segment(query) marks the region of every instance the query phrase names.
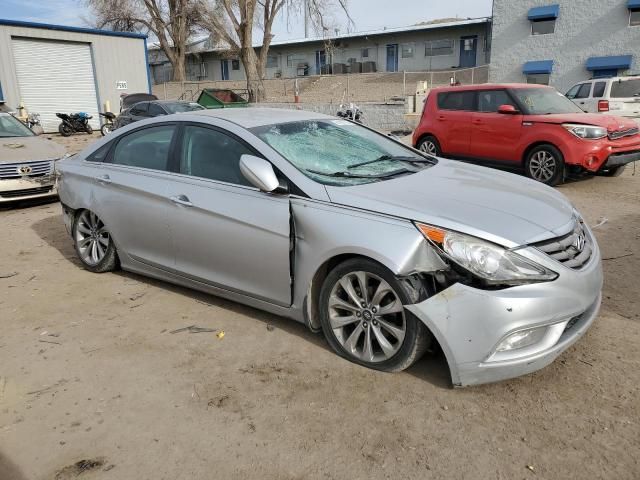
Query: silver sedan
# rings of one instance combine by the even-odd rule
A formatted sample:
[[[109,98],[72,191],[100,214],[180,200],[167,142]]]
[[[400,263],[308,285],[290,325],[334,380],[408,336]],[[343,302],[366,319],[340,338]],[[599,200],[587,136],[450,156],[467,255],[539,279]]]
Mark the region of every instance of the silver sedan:
[[[228,298],[305,323],[313,331],[322,331],[331,347],[340,355],[359,364],[387,372],[408,368],[432,345],[439,345],[448,361],[453,385],[460,386],[496,381],[529,373],[549,364],[585,332],[597,316],[601,299],[602,275],[599,249],[589,228],[561,192],[515,175],[429,156],[370,129],[343,119],[301,111],[250,108],[195,112],[139,122],[115,132],[74,157],[58,162],[59,190],[66,225],[82,263],[92,272],[105,272],[120,268]]]

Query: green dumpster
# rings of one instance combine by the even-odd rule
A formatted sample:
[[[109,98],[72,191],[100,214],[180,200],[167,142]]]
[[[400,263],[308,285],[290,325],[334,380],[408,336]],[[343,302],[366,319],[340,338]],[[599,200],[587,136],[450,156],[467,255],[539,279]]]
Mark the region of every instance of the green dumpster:
[[[211,88],[207,89],[203,89],[198,98],[197,103],[208,109],[229,108],[247,107],[249,103],[245,99],[231,90],[227,89],[214,89]]]

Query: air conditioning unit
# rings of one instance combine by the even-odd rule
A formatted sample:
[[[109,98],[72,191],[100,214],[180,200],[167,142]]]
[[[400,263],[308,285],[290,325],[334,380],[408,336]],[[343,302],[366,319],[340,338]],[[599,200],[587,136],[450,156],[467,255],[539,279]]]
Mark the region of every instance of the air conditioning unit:
[[[346,69],[346,65],[343,63],[334,63],[332,64],[333,70],[333,74],[343,74],[347,73]]]
[[[370,61],[365,61],[367,62],[362,62],[362,73],[371,73],[376,72],[376,62]]]

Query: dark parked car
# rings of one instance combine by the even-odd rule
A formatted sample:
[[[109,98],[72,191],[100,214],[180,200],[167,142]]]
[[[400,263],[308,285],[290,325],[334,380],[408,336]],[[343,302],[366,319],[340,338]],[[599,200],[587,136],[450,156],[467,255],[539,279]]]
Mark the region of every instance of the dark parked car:
[[[156,100],[154,101],[145,101],[137,103],[122,112],[116,120],[115,127],[116,129],[137,121],[155,117],[178,113],[190,112],[200,110],[204,110],[204,107],[194,102],[180,101],[162,101]]]

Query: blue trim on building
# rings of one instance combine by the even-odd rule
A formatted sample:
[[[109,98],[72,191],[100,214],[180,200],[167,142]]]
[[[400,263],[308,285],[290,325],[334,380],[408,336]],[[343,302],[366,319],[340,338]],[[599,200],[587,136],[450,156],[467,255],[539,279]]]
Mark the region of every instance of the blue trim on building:
[[[551,5],[531,8],[528,13],[528,19],[531,21],[535,21],[555,19],[559,16],[559,12],[560,8],[558,4]]]
[[[640,0],[628,0],[627,7],[628,9],[633,11],[640,10]]]
[[[143,34],[126,32],[119,32],[88,28],[67,26],[56,25],[32,22],[4,19],[0,19],[0,25],[19,27],[34,28],[79,33],[92,34],[108,36],[134,38],[146,39],[147,35]]]
[[[618,56],[596,57],[587,58],[586,69],[590,71],[609,69],[630,69],[633,58],[633,55],[622,55]]]
[[[145,37],[144,42],[145,61],[147,73],[148,87],[148,93],[152,94],[152,88],[151,75],[149,62],[148,53],[147,43],[147,39]]]
[[[550,74],[553,69],[554,60],[543,60],[541,61],[531,61],[524,63],[522,72],[526,75],[529,74]]]

